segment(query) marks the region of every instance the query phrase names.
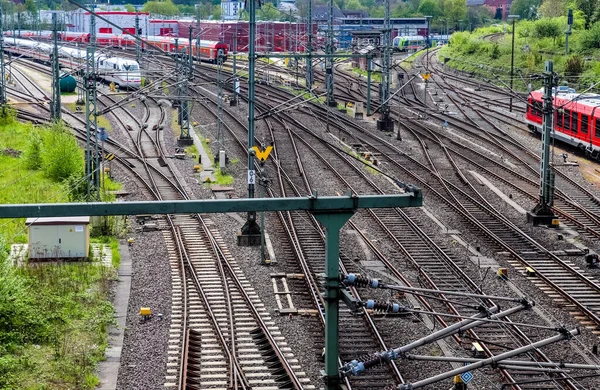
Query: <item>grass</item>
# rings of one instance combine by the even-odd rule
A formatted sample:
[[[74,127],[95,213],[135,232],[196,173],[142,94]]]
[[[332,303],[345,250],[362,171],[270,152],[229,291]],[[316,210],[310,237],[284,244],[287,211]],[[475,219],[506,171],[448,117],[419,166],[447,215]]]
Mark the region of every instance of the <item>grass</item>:
[[[110,286],[115,275],[114,269],[100,266],[90,261],[30,263],[17,267],[6,261],[9,243],[28,241],[23,219],[3,220],[0,242],[0,389],[12,390],[23,389],[94,389],[100,381],[95,374],[97,363],[103,359],[108,343],[108,326],[114,322],[113,308],[109,301]],[[35,131],[34,126],[0,118],[0,176],[0,202],[5,203],[46,203],[65,202],[79,188],[69,187],[73,182],[51,179],[47,166],[67,167],[69,173],[83,167],[83,153],[74,141],[63,140],[56,124],[50,130]],[[40,159],[45,163],[38,169],[28,169],[26,163],[37,160],[30,138],[34,132],[45,141],[54,140],[53,148],[41,146]],[[113,254],[113,265],[118,266],[120,260],[116,238],[106,240]],[[119,184],[106,179],[107,188],[119,188]],[[71,144],[72,149],[64,149],[66,144]],[[64,144],[57,143],[60,138]]]
[[[381,82],[382,76],[380,72],[371,71],[371,79],[372,81]],[[359,68],[352,68],[353,72],[357,73],[365,77],[367,77],[368,73],[366,70],[363,70]]]
[[[0,310],[12,317],[0,326],[0,337],[3,341],[0,347],[0,389],[93,389],[100,383],[95,374],[96,364],[103,359],[108,337],[107,332],[109,325],[114,322],[112,305],[108,302],[110,282],[115,272],[90,262],[38,264],[15,269],[4,264],[0,282],[5,287],[2,295],[10,299],[0,303]],[[19,336],[19,331],[28,333]]]
[[[101,236],[90,239],[91,243],[98,243],[106,247],[107,246],[111,248],[112,264],[113,268],[118,269],[120,265],[120,259],[119,244],[118,240],[114,237],[110,236]],[[95,260],[100,260],[99,258]]]
[[[583,30],[583,21],[576,15],[573,32],[569,39],[570,54],[565,56],[565,36],[562,32],[555,37],[547,36],[540,36],[540,26],[554,23],[560,26],[566,26],[566,18],[544,19],[533,21],[526,20],[517,22],[515,29],[514,67],[515,71],[514,88],[526,92],[531,81],[533,90],[541,87],[540,78],[535,76],[543,72],[545,61],[552,60],[554,64],[554,71],[559,74],[561,84],[567,84],[578,90],[589,87],[590,83],[600,82],[600,66],[597,60],[600,55],[600,49],[585,49],[583,42],[588,31]],[[495,84],[506,86],[510,78],[510,68],[512,53],[512,34],[508,33],[496,41],[490,41],[484,37],[501,29],[497,28],[476,29],[473,33],[463,32],[453,34],[449,44],[440,49],[438,56],[441,60],[448,58],[447,66],[491,80]],[[569,63],[574,60],[581,63],[582,67],[573,67]]]
[[[98,127],[103,127],[107,129],[110,133],[113,130],[111,122],[104,116],[100,115],[101,116],[97,116],[97,123]]]
[[[77,92],[73,91],[75,92],[61,92],[61,96],[72,96],[77,95]]]
[[[213,154],[209,144],[206,139],[207,138],[201,138],[201,143],[203,147],[207,154],[210,161],[214,161],[214,154]]]
[[[193,144],[184,148],[185,153],[189,155],[193,155],[197,156],[198,154],[198,150],[195,144]]]
[[[223,173],[219,168],[215,168],[214,173],[216,181],[216,184],[224,186],[233,184],[234,180],[233,176]]]
[[[27,169],[22,153],[25,149],[33,126],[14,122],[13,124],[0,126],[0,174],[0,203],[6,204],[31,203],[68,202],[68,193],[65,187],[60,183],[55,182],[48,178],[42,170],[31,170]],[[10,243],[27,243],[27,234],[24,223],[25,219],[24,218],[2,220],[2,234]],[[7,154],[8,151],[15,151],[15,154]]]

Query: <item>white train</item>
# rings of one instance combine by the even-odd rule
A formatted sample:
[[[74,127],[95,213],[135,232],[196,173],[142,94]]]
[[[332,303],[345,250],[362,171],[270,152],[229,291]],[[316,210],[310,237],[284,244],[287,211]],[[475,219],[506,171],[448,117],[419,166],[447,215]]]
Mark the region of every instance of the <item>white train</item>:
[[[95,53],[95,62],[98,74],[100,78],[109,82],[113,82],[121,87],[132,88],[139,88],[141,85],[141,75],[139,65],[136,61],[118,57],[111,57],[101,53]],[[50,63],[53,48],[52,44],[44,43],[25,39],[13,38],[5,38],[4,50],[14,56],[17,55],[35,59],[35,60],[46,63]],[[58,52],[60,67],[68,69],[73,73],[78,73],[85,70],[86,50],[59,46]]]

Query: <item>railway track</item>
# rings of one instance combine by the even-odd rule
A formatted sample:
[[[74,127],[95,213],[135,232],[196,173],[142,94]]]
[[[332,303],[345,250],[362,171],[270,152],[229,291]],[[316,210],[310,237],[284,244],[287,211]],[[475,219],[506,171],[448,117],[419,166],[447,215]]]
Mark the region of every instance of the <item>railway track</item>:
[[[177,216],[169,233],[163,230],[169,241],[174,286],[179,289],[181,299],[174,298],[175,306],[189,299],[192,306],[182,305],[187,310],[179,317],[173,316],[169,368],[166,383],[172,384],[174,380],[191,387],[214,380],[211,386],[220,387],[224,383],[242,386],[250,385],[250,373],[256,373],[258,377],[267,377],[275,382],[260,382],[259,386],[289,386],[281,384],[291,382],[293,374],[281,377],[271,371],[264,373],[258,368],[262,363],[242,367],[242,362],[234,362],[232,357],[241,349],[252,351],[252,331],[245,333],[248,329],[257,330],[260,321],[268,324],[270,319],[264,310],[257,310],[258,316],[250,314],[253,310],[248,306],[239,312],[239,323],[233,316],[233,307],[241,307],[244,295],[241,286],[248,282],[241,279],[236,284],[236,265],[219,244],[219,238],[210,222],[201,227],[198,223],[200,216],[181,218]],[[320,260],[323,256],[322,235],[317,224],[304,216],[287,213],[278,216],[293,246],[301,249],[289,252],[290,257],[305,258],[304,265],[293,266],[290,270],[303,272],[307,279],[317,274],[322,267]],[[277,194],[307,194],[315,185],[314,181],[308,181],[306,176],[313,175],[312,170],[299,164],[304,154],[295,151],[295,158],[289,158],[291,148],[285,145],[271,133],[271,139],[277,142],[282,155],[276,154],[275,161],[287,166],[277,166],[280,188]],[[403,245],[407,256],[417,257],[423,277],[427,274],[434,274],[438,283],[459,289],[465,287],[463,278],[461,282],[452,282],[448,275],[458,271],[450,271],[455,260],[449,255],[450,262],[441,261],[445,249],[427,246],[429,252],[419,253],[424,246],[427,234],[412,242],[407,239]],[[361,133],[357,126],[350,126],[347,121],[332,115],[332,127],[351,140],[360,141],[367,150],[379,154],[379,159],[383,165],[408,177],[411,173],[402,170],[393,160],[400,158],[406,163],[404,152],[389,146],[387,141]],[[448,156],[444,170],[437,170],[431,162],[429,167],[412,162],[407,164],[416,175],[412,175],[415,183],[424,183],[428,191],[437,192],[448,204],[452,193],[461,196],[468,195],[479,202],[476,193],[462,189],[459,181],[446,177],[445,169],[454,166]],[[364,323],[370,321],[363,318],[357,320],[350,316],[342,320],[348,333],[342,334],[343,340],[360,340],[360,343],[342,342],[342,359],[349,359],[364,351],[371,352],[382,348],[365,330]],[[492,230],[490,225],[503,218],[491,212],[492,217],[487,223],[481,205],[477,208],[468,202],[455,202],[454,211],[463,218],[469,215],[477,217],[470,220],[476,230],[486,228],[489,236],[499,236],[501,242],[509,242],[513,245],[511,236],[501,236],[502,232]],[[375,371],[372,377],[352,378],[348,384],[355,388],[373,388],[375,384],[400,382],[393,375],[393,367],[382,367],[380,371]],[[406,232],[416,228],[409,222],[423,217],[417,214],[407,219],[405,225],[397,225],[398,214],[383,214],[378,217],[394,237],[406,236]],[[307,144],[315,143],[314,139],[299,140],[305,136],[292,135],[292,129],[301,129],[298,123],[294,123],[293,118],[280,115],[278,119],[274,119],[271,128],[279,126],[290,129],[287,143],[303,142],[302,150],[307,150]],[[144,135],[134,130],[138,154],[153,162],[163,152],[153,151],[155,141],[144,141]],[[325,168],[337,172],[340,177],[350,177],[357,180],[365,180],[346,164]],[[498,352],[493,344],[496,339],[502,337],[491,331],[474,337],[489,341],[490,351]],[[148,107],[146,111],[148,115],[143,122],[148,124],[147,128],[153,128],[152,123],[160,121],[161,116]],[[314,285],[310,293],[313,297],[310,301],[316,302],[317,311],[322,313],[322,301],[319,297],[318,286]],[[322,144],[316,144],[315,153],[326,161],[331,159],[328,149]],[[340,266],[347,267],[345,272],[353,271],[355,266],[342,252]],[[298,110],[304,115],[323,115],[323,111],[315,107]],[[244,341],[239,343],[231,342],[232,329],[244,329],[240,336]],[[241,151],[246,150],[242,125],[236,132]],[[213,328],[225,329],[221,337],[208,330],[207,324],[213,324]],[[209,315],[203,317],[193,315],[198,311],[221,313],[213,318]],[[274,333],[277,338],[276,328],[256,331],[263,334],[263,343],[267,333]],[[203,293],[191,281],[196,278],[201,282]],[[172,198],[177,190],[170,189],[164,195]],[[511,383],[519,380],[516,376],[512,378],[505,376],[506,380]],[[265,88],[266,93],[276,95],[273,89]],[[153,191],[158,194],[162,185],[157,185]],[[424,175],[429,175],[432,179],[423,182]],[[186,317],[189,324],[197,324],[186,329]],[[261,303],[257,301],[252,304],[260,309]],[[528,250],[524,249],[511,249],[518,253]],[[354,327],[354,323],[360,323],[360,330]],[[258,108],[265,110],[271,108],[266,105]],[[203,272],[187,272],[195,268]],[[435,255],[436,261],[426,262]],[[280,360],[279,374],[284,365]],[[158,136],[158,122],[154,130]],[[207,105],[205,110],[210,111],[212,106]],[[356,231],[360,231],[360,226],[354,225]],[[435,305],[436,309],[441,310],[442,305]],[[199,279],[206,272],[206,279]],[[540,264],[539,273],[544,268]],[[218,368],[211,372],[210,367]],[[248,297],[253,298],[250,290]],[[363,239],[368,242],[368,236]]]

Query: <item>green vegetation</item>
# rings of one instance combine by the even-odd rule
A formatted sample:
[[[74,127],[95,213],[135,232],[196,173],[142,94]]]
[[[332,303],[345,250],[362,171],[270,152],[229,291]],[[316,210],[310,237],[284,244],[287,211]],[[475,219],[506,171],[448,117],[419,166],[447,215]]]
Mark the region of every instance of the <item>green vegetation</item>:
[[[22,123],[14,122],[0,124],[0,165],[2,173],[0,177],[0,202],[5,204],[14,203],[29,203],[62,202],[69,201],[69,190],[61,180],[65,173],[60,166],[63,161],[67,166],[77,160],[77,155],[69,157],[61,155],[60,151],[66,152],[72,149],[72,143],[60,135],[51,138],[49,134],[41,135],[44,131],[36,132],[34,126]],[[2,233],[6,240],[12,243],[26,243],[27,237],[24,227],[24,219],[3,220]],[[58,153],[43,147],[44,139],[58,148]],[[60,145],[63,140],[66,145]]]
[[[371,81],[377,82],[381,82],[382,77],[381,72],[377,72],[373,71],[371,73]],[[365,77],[366,78],[368,74],[368,72],[359,68],[352,68],[353,72],[357,73]]]
[[[195,144],[192,144],[192,145],[185,147],[184,150],[186,154],[193,155],[197,156],[198,154],[198,150]]]
[[[6,259],[7,252],[3,250],[0,256],[0,389],[93,389],[99,382],[94,373],[97,362],[103,359],[107,343],[107,328],[113,321],[113,309],[108,300],[110,281],[115,276],[112,270],[89,262],[30,265],[18,268],[11,265]]]
[[[118,269],[120,264],[120,253],[118,249],[119,248],[119,244],[118,240],[114,237],[110,236],[101,236],[91,239],[91,243],[98,243],[106,247],[110,247],[112,256],[112,266],[116,269]],[[94,260],[100,260],[99,258]]]
[[[101,116],[97,116],[97,123],[98,127],[103,127],[108,130],[107,131],[111,132],[113,130],[111,122],[104,116],[100,115]]]
[[[600,82],[600,66],[597,60],[600,56],[600,21],[593,24],[589,30],[584,30],[585,20],[579,11],[574,18],[573,32],[569,40],[570,55],[565,55],[565,31],[567,24],[566,17],[540,19],[535,21],[525,20],[517,23],[516,27],[514,59],[515,63],[515,88],[526,91],[532,76],[543,71],[545,60],[554,60],[554,69],[561,77],[561,83],[565,83],[579,90],[589,87],[590,83]],[[440,59],[449,58],[448,65],[459,70],[478,74],[500,84],[507,83],[510,76],[511,50],[512,35],[508,34],[496,42],[484,39],[484,36],[502,29],[485,28],[476,30],[472,33],[465,32],[453,34],[449,45],[441,49],[439,53]],[[535,78],[532,88],[539,88],[540,82]]]
[[[219,168],[215,168],[214,173],[216,179],[216,183],[224,186],[233,184],[234,180],[233,176],[223,173]]]
[[[27,389],[94,389],[99,382],[95,374],[96,364],[103,359],[107,343],[107,327],[114,322],[112,306],[109,302],[110,285],[115,276],[114,270],[92,262],[20,264],[14,265],[8,258],[9,244],[28,242],[23,218],[4,221],[0,238],[0,388],[8,390]],[[61,122],[47,127],[38,127],[17,122],[13,110],[0,111],[0,203],[42,203],[82,200],[86,193],[83,154],[74,137]],[[120,261],[117,239],[101,238],[111,248],[114,266],[118,266]],[[117,189],[121,186],[105,177],[104,182],[106,191]],[[103,227],[114,226],[109,219],[104,218],[100,231],[114,231]],[[102,200],[114,200],[114,195],[102,193]]]

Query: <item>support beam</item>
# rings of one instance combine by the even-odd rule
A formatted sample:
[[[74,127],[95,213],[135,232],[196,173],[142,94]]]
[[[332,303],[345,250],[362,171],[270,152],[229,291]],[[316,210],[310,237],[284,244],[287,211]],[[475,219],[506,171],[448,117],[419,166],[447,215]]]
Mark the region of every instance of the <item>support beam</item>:
[[[0,205],[0,218],[17,218],[40,217],[112,215],[211,213],[220,213],[257,211],[282,211],[303,210],[313,212],[351,212],[357,209],[366,208],[417,207],[422,206],[421,190],[413,187],[412,192],[395,195],[371,195],[328,197],[299,197],[264,199],[247,199],[224,200],[220,199],[176,201],[144,201],[107,203],[101,202],[78,203],[40,204],[8,204]]]
[[[252,148],[254,144],[255,118],[255,79],[256,51],[256,0],[249,0],[247,4],[249,15],[249,38],[248,61],[249,65],[248,72],[248,171],[248,198],[254,198],[256,176],[254,164],[254,152]],[[238,245],[245,246],[249,246],[260,245],[261,235],[261,231],[256,219],[256,211],[250,210],[247,214],[247,218],[237,238]]]
[[[550,225],[556,217],[552,209],[554,197],[554,173],[550,166],[550,136],[553,125],[553,105],[552,90],[554,83],[553,61],[548,60],[545,65],[544,80],[544,91],[542,139],[542,150],[540,162],[540,188],[538,204],[534,208],[527,216],[528,221],[535,226],[541,224]]]
[[[58,37],[57,14],[52,12],[52,25],[53,43],[51,63],[52,75],[52,99],[50,103],[50,109],[51,119],[55,121],[61,120],[61,106],[60,83],[60,70],[59,66],[58,43]]]
[[[326,249],[325,247],[326,259],[326,267],[325,318],[326,322],[325,327],[325,390],[338,390],[341,378],[338,372],[339,342],[339,304],[340,294],[339,271],[339,231],[344,224],[349,220],[354,212],[342,212],[338,213],[314,213],[315,218],[325,227]]]
[[[94,14],[90,14],[90,43],[86,50],[86,68],[84,77],[85,99],[86,110],[85,114],[86,122],[86,169],[87,191],[87,201],[98,200],[99,189],[98,164],[99,164],[98,153],[97,130],[96,81],[95,59],[96,25]]]
[[[390,87],[391,57],[392,56],[390,40],[391,31],[390,22],[390,0],[385,0],[385,6],[384,27],[382,31],[382,81],[380,84],[380,101],[382,102],[380,110],[381,114],[379,119],[377,122],[377,129],[381,131],[390,132],[394,132],[394,122],[390,116],[389,98],[390,94]]]
[[[326,73],[325,78],[327,95],[326,96],[326,104],[330,107],[337,107],[337,103],[334,96],[334,56],[335,50],[334,43],[333,20],[333,0],[328,0],[328,22],[327,39],[326,52],[328,56],[325,63]]]
[[[0,9],[0,104],[2,107],[3,112],[7,104],[6,86],[6,72],[4,58],[4,41],[3,18],[3,14],[1,6]]]
[[[307,45],[306,49],[307,53],[306,60],[306,88],[309,92],[312,88],[314,78],[312,62],[313,40],[313,29],[312,0],[308,0],[308,4],[307,25],[306,29],[307,37]]]
[[[443,373],[411,384],[409,383],[398,386],[398,390],[411,390],[423,387],[464,373],[470,371],[486,366],[496,364],[504,360],[548,345],[563,340],[568,339],[580,333],[579,329],[568,330],[564,329],[561,334],[518,348],[484,360]]]
[[[536,367],[560,369],[572,369],[595,370],[600,370],[600,365],[579,364],[559,362],[560,363],[550,362],[524,361],[519,360],[504,360],[499,364],[504,365],[508,365],[517,366],[524,370],[523,367]],[[407,354],[405,358],[409,360],[432,361],[439,361],[448,362],[467,363],[471,364],[479,362],[485,359],[440,356],[430,356]]]

